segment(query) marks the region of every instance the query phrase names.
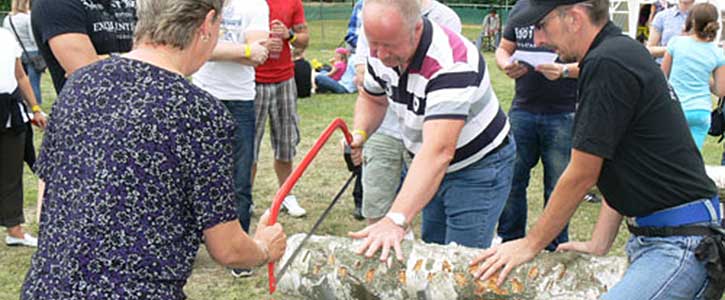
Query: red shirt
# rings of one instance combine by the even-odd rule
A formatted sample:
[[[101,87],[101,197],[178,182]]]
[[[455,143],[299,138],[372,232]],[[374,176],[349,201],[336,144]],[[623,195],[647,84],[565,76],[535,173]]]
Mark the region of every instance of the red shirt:
[[[292,60],[290,47],[288,41],[284,41],[282,50],[279,59],[269,59],[263,64],[256,68],[256,82],[265,83],[278,83],[294,77],[294,64]],[[296,25],[305,24],[304,9],[301,0],[267,0],[270,13],[270,27],[272,21],[276,19],[282,21],[288,29]]]

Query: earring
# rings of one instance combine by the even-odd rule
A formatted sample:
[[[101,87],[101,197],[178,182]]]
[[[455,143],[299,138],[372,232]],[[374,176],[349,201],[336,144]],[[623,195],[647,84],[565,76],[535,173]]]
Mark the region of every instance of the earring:
[[[210,38],[210,34],[204,34],[203,36],[202,34],[201,40],[204,42],[208,42],[209,38]]]

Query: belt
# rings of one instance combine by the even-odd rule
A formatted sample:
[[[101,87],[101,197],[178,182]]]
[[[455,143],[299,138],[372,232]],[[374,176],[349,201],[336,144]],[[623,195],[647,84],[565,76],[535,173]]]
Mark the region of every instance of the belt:
[[[720,234],[715,227],[701,226],[692,226],[670,227],[637,227],[627,224],[629,231],[633,234],[638,236],[655,237],[684,236],[707,236]]]
[[[671,208],[658,211],[646,216],[627,219],[629,224],[636,227],[677,227],[691,224],[716,222],[721,220],[721,216],[719,206],[719,197],[715,196],[709,199],[702,199]]]

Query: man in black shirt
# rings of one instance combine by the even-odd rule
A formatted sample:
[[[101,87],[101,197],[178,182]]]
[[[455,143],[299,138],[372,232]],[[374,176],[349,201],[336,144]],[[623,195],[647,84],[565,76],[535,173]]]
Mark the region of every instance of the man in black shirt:
[[[525,237],[527,218],[527,189],[530,178],[530,172],[541,160],[544,171],[544,204],[546,205],[557,181],[569,162],[576,97],[577,76],[579,71],[577,63],[564,64],[560,61],[532,66],[524,62],[519,62],[512,59],[514,53],[543,58],[550,57],[553,51],[545,48],[534,45],[534,25],[518,26],[509,22],[505,26],[502,39],[495,53],[497,66],[510,78],[516,80],[515,93],[508,116],[516,143],[516,156],[512,186],[506,205],[499,219],[497,233],[504,242]],[[552,251],[560,244],[569,241],[567,227],[545,249]],[[530,0],[518,0],[509,15],[515,15],[517,11],[530,6]]]
[[[501,269],[497,282],[501,284],[511,269],[531,259],[553,239],[570,219],[587,190],[596,183],[606,199],[590,241],[561,244],[558,249],[602,255],[609,251],[624,215],[633,234],[627,249],[631,264],[622,280],[604,295],[602,299],[693,299],[705,289],[708,281],[704,263],[695,259],[694,250],[710,230],[704,226],[719,224],[720,216],[715,184],[706,176],[703,161],[690,135],[676,95],[668,85],[663,74],[642,45],[622,34],[620,29],[608,20],[609,0],[533,0],[532,6],[513,16],[511,22],[518,24],[535,24],[535,43],[555,49],[563,61],[579,61],[580,71],[578,85],[579,105],[575,116],[571,161],[555,187],[545,211],[527,237],[486,250],[473,261],[473,266],[483,262],[476,274],[485,280]]]
[[[77,69],[92,63],[112,53],[126,52],[131,51],[136,20],[135,0],[38,0],[33,2],[32,10],[33,14],[32,23],[32,29],[40,51],[47,63],[57,94],[61,91],[67,77]]]

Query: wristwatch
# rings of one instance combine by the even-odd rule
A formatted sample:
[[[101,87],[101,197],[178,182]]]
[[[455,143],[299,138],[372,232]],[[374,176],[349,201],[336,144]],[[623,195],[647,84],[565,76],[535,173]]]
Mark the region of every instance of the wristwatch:
[[[569,70],[567,64],[563,64],[563,70],[562,68],[561,78],[569,78]]]
[[[392,212],[386,213],[386,217],[390,219],[394,224],[399,226],[404,229],[406,229],[408,225],[406,221],[406,218],[404,214],[400,213]]]

